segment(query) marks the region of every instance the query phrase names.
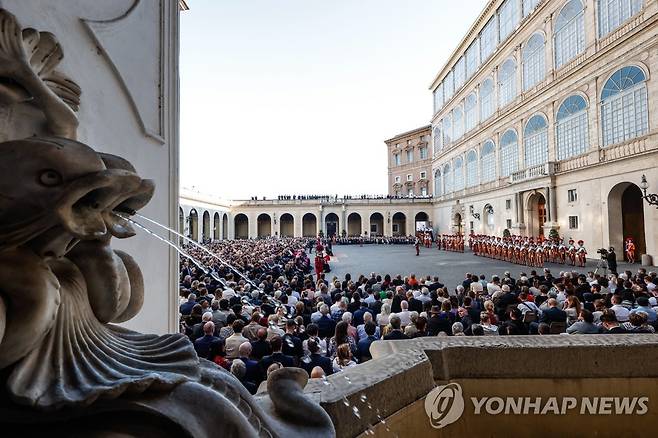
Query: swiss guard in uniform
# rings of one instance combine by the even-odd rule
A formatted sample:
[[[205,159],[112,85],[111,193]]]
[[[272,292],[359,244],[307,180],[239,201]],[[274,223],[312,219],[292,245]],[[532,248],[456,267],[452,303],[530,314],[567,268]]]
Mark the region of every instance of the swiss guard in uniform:
[[[579,246],[577,250],[578,262],[578,263],[580,267],[584,267],[586,263],[586,258],[587,252],[585,247],[584,246],[584,241],[579,239],[578,244]]]
[[[573,239],[569,239],[569,245],[567,250],[569,261],[572,266],[576,266],[576,256],[577,250],[574,243],[575,243]]]
[[[626,239],[625,246],[625,250],[626,258],[629,263],[635,263],[636,247],[634,241],[632,237],[627,237]]]

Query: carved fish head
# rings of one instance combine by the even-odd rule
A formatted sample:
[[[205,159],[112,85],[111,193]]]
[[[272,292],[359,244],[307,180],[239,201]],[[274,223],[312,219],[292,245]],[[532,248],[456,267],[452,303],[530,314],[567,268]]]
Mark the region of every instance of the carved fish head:
[[[116,213],[131,214],[147,204],[153,195],[154,185],[151,181],[140,178],[130,163],[119,157],[98,153],[88,146],[75,140],[53,137],[36,137],[27,139],[0,143],[0,199],[0,250],[23,246],[28,247],[43,258],[63,257],[81,240],[108,240],[112,237],[125,238],[135,234],[130,224]]]

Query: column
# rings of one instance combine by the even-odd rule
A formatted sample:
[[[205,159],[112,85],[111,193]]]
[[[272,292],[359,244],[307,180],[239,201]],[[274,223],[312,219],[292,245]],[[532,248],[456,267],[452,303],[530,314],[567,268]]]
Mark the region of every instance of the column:
[[[337,230],[337,234],[342,237],[342,232],[344,229],[347,233],[347,222],[346,218],[347,218],[346,212],[346,208],[345,204],[343,204],[341,212],[341,217],[339,225],[340,230]]]
[[[549,219],[552,223],[551,227],[555,229],[559,228],[558,216],[557,211],[557,199],[556,186],[551,187],[546,189],[550,189],[549,194],[550,197],[549,202]]]
[[[361,230],[362,228],[361,234],[363,234],[367,232],[367,235],[370,236],[370,213],[365,213],[367,214],[361,214]]]
[[[544,29],[546,37],[545,44],[545,58],[546,76],[552,76],[554,72],[555,66],[554,59],[555,61],[554,50],[554,43],[553,24],[550,16],[547,16],[544,22]]]

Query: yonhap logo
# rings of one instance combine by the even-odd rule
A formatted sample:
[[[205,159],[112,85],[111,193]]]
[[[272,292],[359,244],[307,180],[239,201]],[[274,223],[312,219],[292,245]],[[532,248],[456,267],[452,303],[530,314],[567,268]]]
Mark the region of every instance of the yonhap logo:
[[[464,409],[464,400],[461,387],[458,383],[449,383],[449,384],[437,387],[428,394],[425,400],[425,409],[427,414],[430,419],[430,423],[433,428],[440,429],[448,425],[453,423],[459,419],[463,413]]]

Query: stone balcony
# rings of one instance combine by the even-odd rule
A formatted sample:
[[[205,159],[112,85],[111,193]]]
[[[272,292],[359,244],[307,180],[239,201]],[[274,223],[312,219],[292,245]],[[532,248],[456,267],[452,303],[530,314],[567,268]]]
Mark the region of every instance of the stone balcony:
[[[544,177],[552,175],[554,172],[555,162],[548,162],[543,164],[532,166],[519,171],[513,172],[509,178],[509,182],[512,184],[535,179]]]

